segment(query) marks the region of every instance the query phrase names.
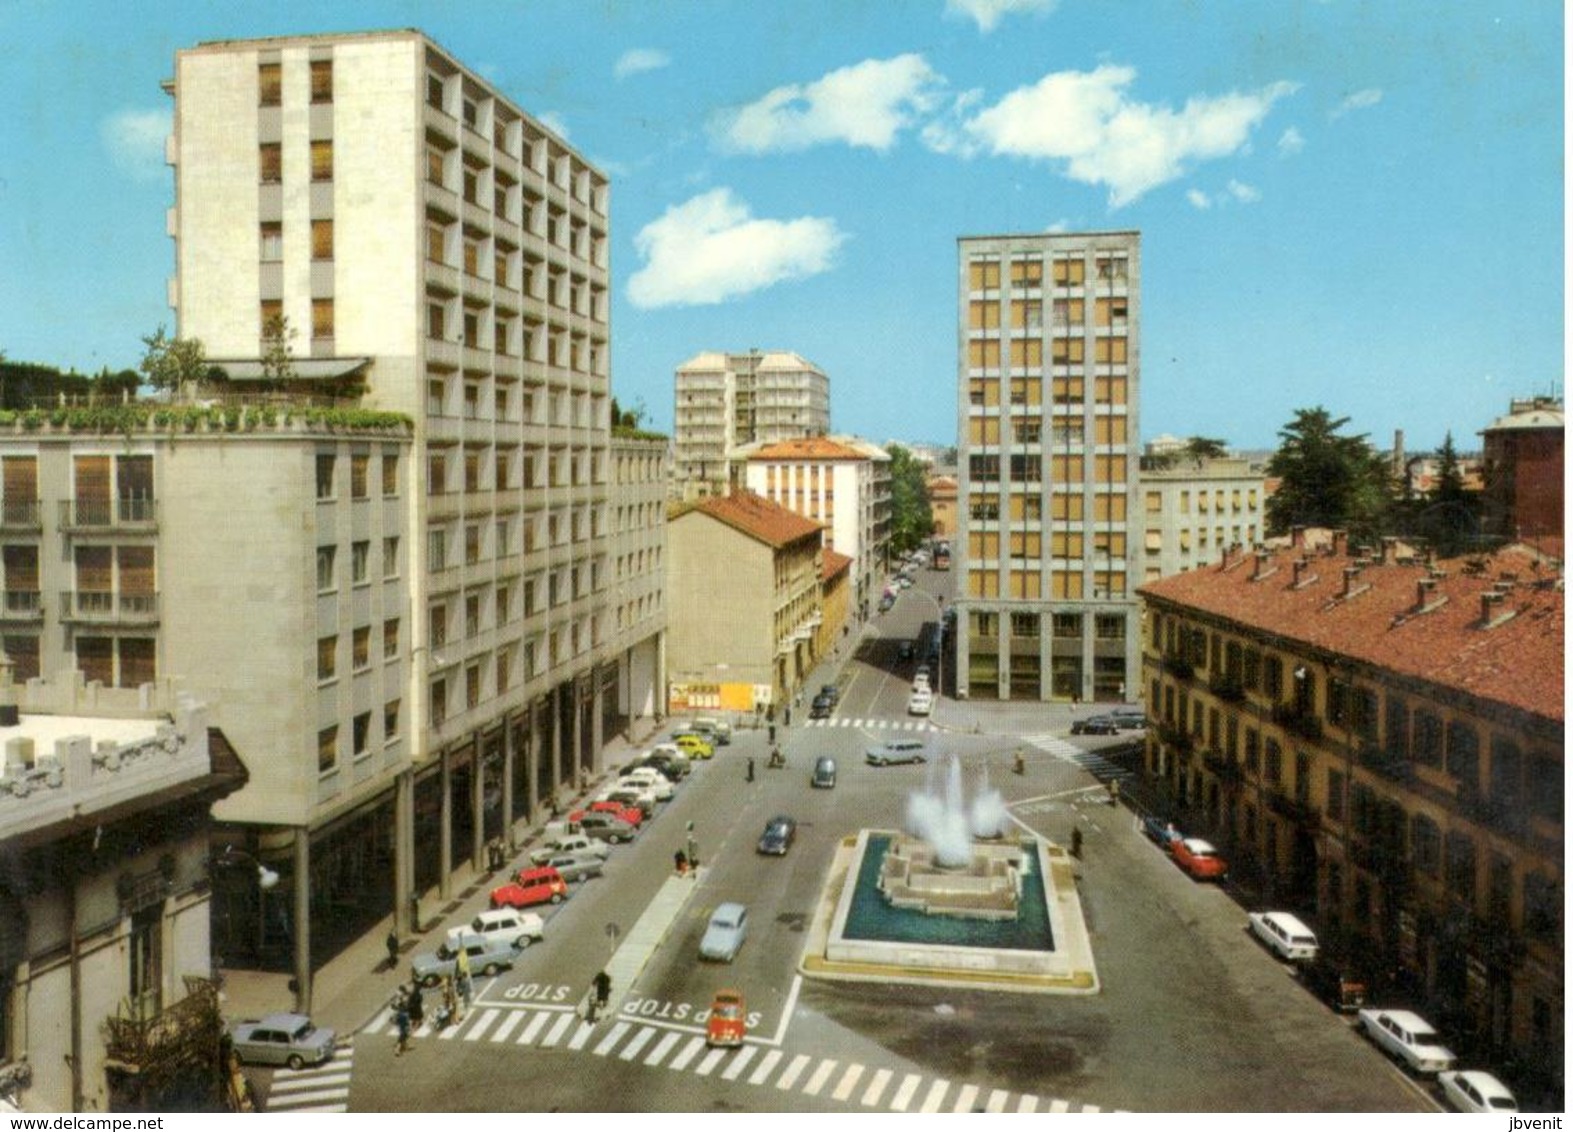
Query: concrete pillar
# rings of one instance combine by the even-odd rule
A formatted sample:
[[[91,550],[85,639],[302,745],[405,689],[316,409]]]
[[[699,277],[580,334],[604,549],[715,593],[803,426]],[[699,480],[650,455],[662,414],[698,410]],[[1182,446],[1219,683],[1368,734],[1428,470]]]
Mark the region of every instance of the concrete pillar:
[[[955,634],[955,657],[952,677],[957,699],[966,699],[969,693],[968,678],[970,669],[969,652],[970,641],[969,636],[970,629],[968,612],[965,606],[958,603],[954,606],[957,611]]]
[[[562,748],[563,744],[562,711],[561,701],[564,689],[563,683],[554,686],[549,695],[550,717],[548,723],[550,739],[550,748],[549,753],[551,772],[549,779],[554,800],[557,790],[563,780]]]
[[[411,934],[410,899],[414,891],[413,828],[413,770],[407,768],[395,778],[393,824],[394,860],[393,930],[401,938]]]
[[[593,690],[591,700],[592,705],[591,726],[591,767],[596,770],[601,769],[604,738],[604,694],[603,675],[599,665],[592,669]]]
[[[526,720],[526,755],[525,760],[528,820],[534,821],[542,801],[539,794],[539,766],[545,754],[544,720],[542,714],[543,700],[538,697],[529,709]]]
[[[445,746],[440,753],[440,788],[441,798],[439,832],[439,845],[438,896],[445,902],[451,897],[452,847],[453,816],[452,811],[452,774],[450,750]]]
[[[294,864],[293,919],[294,963],[296,986],[296,1012],[303,1014],[310,1014],[312,999],[312,981],[310,935],[310,841],[309,830],[299,826],[294,833]]]
[[[471,780],[470,805],[472,812],[472,868],[479,872],[485,867],[484,775],[483,756],[481,733],[478,728],[473,734],[471,745],[472,776]]]
[[[654,709],[657,723],[662,722],[667,714],[669,704],[667,678],[667,631],[663,629],[657,633],[656,644],[657,653],[656,660],[654,699],[655,703]]]
[[[513,805],[515,794],[514,765],[517,749],[516,729],[518,722],[513,716],[505,716],[503,723],[502,744],[502,792],[501,809],[503,829],[502,836],[510,856],[516,847],[513,834]]]
[[[584,712],[583,675],[574,678],[568,686],[572,712],[571,737],[571,756],[567,779],[562,780],[569,783],[572,790],[577,788],[578,775],[584,748]]]

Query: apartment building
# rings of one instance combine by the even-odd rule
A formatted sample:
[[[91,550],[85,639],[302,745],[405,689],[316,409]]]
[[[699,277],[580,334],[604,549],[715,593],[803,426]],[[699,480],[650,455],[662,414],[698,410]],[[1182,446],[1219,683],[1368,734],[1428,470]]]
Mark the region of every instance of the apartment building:
[[[747,489],[824,526],[824,547],[852,558],[853,583],[850,611],[855,618],[866,619],[879,596],[884,575],[888,572],[891,518],[890,457],[882,448],[854,437],[813,437],[758,443],[738,448],[736,455]]]
[[[957,508],[959,485],[956,476],[949,474],[933,474],[926,481],[930,504],[930,512],[933,523],[932,537],[937,540],[949,540],[955,538],[958,527]]]
[[[1564,531],[1565,478],[1564,474],[1565,415],[1561,399],[1546,397],[1512,400],[1509,412],[1483,429],[1485,526],[1488,532],[1508,540],[1562,538]]]
[[[1559,1091],[1563,1054],[1564,598],[1561,563],[1521,546],[1486,557],[1426,562],[1390,543],[1374,551],[1351,553],[1337,536],[1326,552],[1310,551],[1302,539],[1283,552],[1229,553],[1216,562],[1145,585],[1144,673],[1151,718],[1145,769],[1155,790],[1188,829],[1214,837],[1237,875],[1261,888],[1263,904],[1305,913],[1329,950],[1360,965],[1382,993],[1413,1000],[1461,1054],[1516,1062],[1524,1078]]]
[[[401,640],[409,769],[392,795],[378,783],[355,781],[355,808],[282,822],[278,804],[254,785],[226,802],[219,816],[245,830],[267,863],[304,877],[335,831],[386,865],[387,845],[430,847],[411,862],[368,879],[400,931],[407,929],[412,895],[433,887],[446,899],[458,863],[481,867],[485,846],[545,811],[562,787],[597,767],[602,742],[629,692],[619,684],[637,665],[658,668],[660,616],[617,619],[612,540],[609,366],[608,180],[571,147],[419,31],[398,31],[209,42],[177,53],[170,158],[177,188],[169,219],[177,268],[169,290],[181,336],[200,339],[241,388],[266,356],[293,351],[292,394],[340,394],[353,382],[362,408],[398,411],[413,421],[413,444],[402,501],[408,600]],[[280,642],[309,682],[319,643],[291,625]],[[316,740],[279,752],[310,789],[321,773]],[[295,963],[305,1002],[310,962]]]
[[[1171,460],[1144,460],[1139,474],[1144,532],[1144,574],[1146,582],[1211,563],[1230,547],[1252,548],[1265,537],[1266,476],[1247,460],[1234,458],[1193,459],[1181,455]]]
[[[833,572],[826,574],[819,524],[756,494],[738,491],[676,506],[669,523],[668,599],[670,624],[670,710],[764,711],[786,703],[804,682],[818,659],[817,634],[823,622],[822,585],[835,582]]]
[[[1136,231],[972,237],[959,239],[958,388],[959,473],[956,554],[958,571],[957,695],[1006,699],[1117,701],[1136,695],[1140,650],[1136,588],[1142,544],[1138,510],[1140,239]]]
[[[821,369],[793,352],[752,350],[742,353],[703,352],[684,363],[676,370],[674,429],[675,473],[673,483],[674,497],[686,499],[704,495],[723,494],[733,485],[735,450],[747,444],[817,436],[830,432],[829,379]]]

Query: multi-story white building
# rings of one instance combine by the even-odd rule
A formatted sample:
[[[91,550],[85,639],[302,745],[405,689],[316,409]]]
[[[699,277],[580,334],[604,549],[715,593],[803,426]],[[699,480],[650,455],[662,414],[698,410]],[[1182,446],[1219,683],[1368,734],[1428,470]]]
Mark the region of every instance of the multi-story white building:
[[[1137,522],[1140,287],[1140,243],[1135,231],[961,238],[958,267],[958,434],[959,438],[957,694],[1030,699],[1119,700],[1136,693],[1140,646],[1136,599],[1141,528]]]
[[[559,790],[597,766],[603,738],[628,697],[618,683],[633,671],[660,671],[660,587],[640,618],[618,622],[611,543],[616,490],[610,465],[608,180],[563,141],[418,31],[208,42],[178,53],[173,81],[175,202],[169,216],[177,270],[169,292],[181,337],[200,339],[236,383],[269,373],[259,359],[283,346],[296,354],[290,392],[362,390],[361,406],[399,411],[413,421],[414,450],[399,503],[409,600],[401,636],[408,766],[393,791],[352,771],[347,795],[325,800],[317,729],[300,745],[244,732],[261,721],[232,720],[241,750],[267,749],[301,781],[300,804],[287,812],[255,784],[221,805],[218,816],[246,830],[253,850],[295,882],[319,884],[320,871],[354,870],[404,929],[411,895],[433,886],[445,898],[458,862],[481,866],[485,847],[545,810]],[[273,627],[307,684],[318,673],[318,701],[305,715],[325,728],[343,694],[321,680],[321,611],[316,621]],[[309,998],[309,949],[296,925],[296,977]],[[640,519],[656,532],[665,517],[646,508]],[[241,655],[213,679],[246,671]],[[229,642],[236,655],[249,647],[239,632]]]
[[[883,449],[854,437],[813,437],[750,445],[738,450],[747,489],[824,526],[824,547],[852,558],[853,587],[850,614],[865,619],[879,594],[882,578],[888,567],[891,514],[889,456]]]
[[[1144,466],[1140,473],[1144,535],[1144,579],[1150,581],[1215,561],[1230,547],[1252,548],[1265,537],[1265,474],[1247,460],[1235,458],[1192,459],[1181,455],[1162,466]]]
[[[756,350],[737,354],[705,352],[678,367],[675,384],[674,444],[675,459],[674,494],[681,498],[724,493],[732,484],[737,449],[747,444],[824,435],[830,428],[829,379],[822,370],[793,352]]]

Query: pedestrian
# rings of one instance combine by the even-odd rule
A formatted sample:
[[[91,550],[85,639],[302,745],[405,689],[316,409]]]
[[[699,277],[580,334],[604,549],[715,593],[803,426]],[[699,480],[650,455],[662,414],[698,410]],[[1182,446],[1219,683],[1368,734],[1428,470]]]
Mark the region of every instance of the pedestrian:
[[[385,941],[388,957],[388,967],[390,971],[397,969],[399,954],[399,939],[395,930],[390,929]]]
[[[768,728],[768,740],[770,744],[774,745],[776,741],[776,727],[774,723],[771,723]]]
[[[417,982],[412,988],[408,997],[408,1012],[412,1028],[419,1029],[424,1023],[424,997],[420,986]]]
[[[455,981],[457,985],[457,991],[462,1003],[463,1010],[455,1021],[462,1021],[463,1016],[471,1008],[472,998],[471,974],[468,950],[461,946],[457,953],[456,964]]]
[[[396,1055],[402,1055],[407,1048],[410,1034],[410,1017],[407,998],[401,985],[397,998],[395,1009],[395,1021],[397,1033],[396,1044]]]
[[[444,1024],[456,1020],[457,1010],[457,1002],[455,993],[454,982],[452,976],[444,976],[443,983],[443,1008]]]
[[[755,761],[753,757],[749,756],[746,763],[746,781],[751,782],[755,781]]]
[[[685,853],[682,849],[677,849],[674,854],[674,864],[676,873],[681,876],[686,874],[689,869],[689,865],[687,857]]]
[[[609,1002],[612,983],[609,974],[603,970],[595,976],[593,980],[597,1011],[604,1011]]]
[[[791,706],[787,705],[784,709],[784,725],[790,728],[791,722]]]

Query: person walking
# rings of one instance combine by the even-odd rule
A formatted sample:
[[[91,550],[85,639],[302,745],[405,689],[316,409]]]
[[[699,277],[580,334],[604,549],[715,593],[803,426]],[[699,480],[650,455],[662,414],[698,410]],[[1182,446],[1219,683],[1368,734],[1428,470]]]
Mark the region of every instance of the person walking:
[[[753,757],[749,756],[746,763],[746,781],[751,782],[755,781],[755,761]]]
[[[472,1001],[471,997],[472,992],[470,962],[467,949],[461,946],[458,951],[456,962],[455,980],[459,997],[462,1002],[462,1011],[455,1020],[461,1021],[470,1008]]]
[[[402,985],[396,995],[395,1008],[395,1023],[397,1032],[396,1043],[396,1055],[401,1055],[407,1050],[410,1033],[410,1016],[407,996]]]
[[[408,997],[408,1012],[412,1029],[418,1030],[424,1023],[424,999],[422,990],[418,982],[412,988]]]
[[[385,941],[388,957],[388,967],[390,971],[397,969],[399,954],[399,940],[395,930],[390,929]]]

